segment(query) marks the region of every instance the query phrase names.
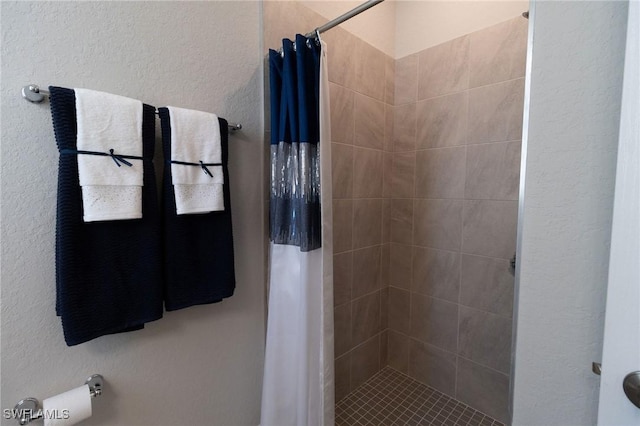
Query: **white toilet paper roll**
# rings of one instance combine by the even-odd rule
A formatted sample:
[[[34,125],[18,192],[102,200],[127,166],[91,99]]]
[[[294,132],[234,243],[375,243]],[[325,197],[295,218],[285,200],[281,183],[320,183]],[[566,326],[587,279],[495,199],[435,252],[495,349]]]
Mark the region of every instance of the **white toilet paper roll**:
[[[43,401],[44,426],[65,426],[74,425],[88,418],[92,415],[92,411],[90,391],[88,385],[84,385],[55,396],[48,398]]]

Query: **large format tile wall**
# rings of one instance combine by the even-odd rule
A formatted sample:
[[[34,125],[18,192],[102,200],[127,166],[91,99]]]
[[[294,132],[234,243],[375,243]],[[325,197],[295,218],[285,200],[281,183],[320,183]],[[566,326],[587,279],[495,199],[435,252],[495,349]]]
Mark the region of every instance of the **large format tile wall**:
[[[336,402],[345,396],[385,366],[387,337],[383,332],[387,327],[387,270],[382,267],[388,265],[388,245],[384,245],[383,186],[385,179],[383,165],[386,151],[390,150],[392,138],[394,79],[394,60],[383,53],[342,29],[335,29],[324,35],[328,45],[332,132],[334,267],[334,301]]]
[[[519,17],[397,60],[395,64],[395,92],[393,153],[387,155],[386,164],[391,166],[390,181],[384,181],[389,219],[388,364],[397,369],[502,421],[507,421],[514,277],[510,270],[509,260],[515,252],[526,47],[527,20]]]
[[[335,28],[322,35],[328,47],[332,132],[334,266],[335,380],[337,402],[386,365],[386,334],[387,282],[382,260],[388,253],[388,245],[383,245],[383,163],[385,152],[391,150],[393,114],[394,76],[394,60],[342,28]],[[305,33],[326,22],[324,18],[297,2],[269,2],[264,2],[265,42],[267,48],[278,48],[283,37],[292,38],[296,33]]]

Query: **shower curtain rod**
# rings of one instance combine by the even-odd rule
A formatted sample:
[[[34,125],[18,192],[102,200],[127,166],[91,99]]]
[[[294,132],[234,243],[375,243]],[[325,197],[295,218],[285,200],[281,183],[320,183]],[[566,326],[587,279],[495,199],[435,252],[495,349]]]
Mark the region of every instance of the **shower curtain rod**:
[[[310,32],[305,35],[308,38],[317,37],[317,35],[331,29],[340,24],[350,19],[374,6],[384,1],[385,0],[369,0],[364,3],[360,5],[338,17],[317,28]]]

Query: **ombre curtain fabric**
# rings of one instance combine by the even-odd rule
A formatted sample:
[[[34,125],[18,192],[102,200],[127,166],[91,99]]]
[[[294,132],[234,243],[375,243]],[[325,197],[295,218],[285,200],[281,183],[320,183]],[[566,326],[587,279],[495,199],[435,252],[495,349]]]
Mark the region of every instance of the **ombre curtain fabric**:
[[[333,295],[331,201],[331,173],[329,103],[325,45],[320,46],[298,34],[295,41],[283,40],[283,55],[273,49],[269,53],[271,108],[271,164],[269,298],[261,420],[261,426],[334,425],[333,342]]]
[[[320,165],[318,148],[319,136],[319,66],[320,48],[313,42],[307,43],[305,36],[297,35],[295,44],[289,39],[283,40],[284,57],[274,50],[270,50],[271,128],[271,184],[270,207],[270,238],[273,243],[298,246],[303,251],[311,251],[321,246],[320,229]],[[302,47],[293,49],[298,45]]]

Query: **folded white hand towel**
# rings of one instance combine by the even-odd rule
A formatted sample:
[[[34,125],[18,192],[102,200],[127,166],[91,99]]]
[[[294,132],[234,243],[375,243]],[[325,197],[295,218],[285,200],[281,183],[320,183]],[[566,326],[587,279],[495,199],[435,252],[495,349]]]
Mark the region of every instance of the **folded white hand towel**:
[[[75,88],[77,125],[77,150],[109,154],[139,157],[143,155],[142,132],[142,101],[107,93],[84,89]],[[78,153],[77,157],[80,184],[82,188],[84,222],[142,218],[142,212],[143,160],[126,158],[131,167],[116,157]]]
[[[171,160],[175,163],[171,163],[172,180],[175,196],[177,214],[202,213],[224,210],[223,186],[224,182],[222,164],[220,127],[217,115],[205,112],[168,106],[171,131]],[[177,164],[176,162],[191,163],[196,165]]]

